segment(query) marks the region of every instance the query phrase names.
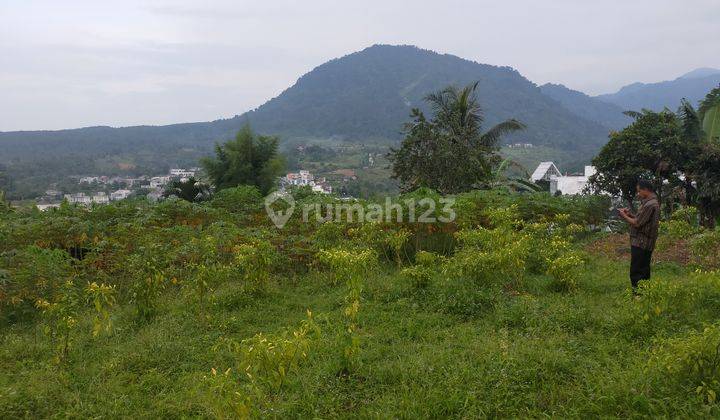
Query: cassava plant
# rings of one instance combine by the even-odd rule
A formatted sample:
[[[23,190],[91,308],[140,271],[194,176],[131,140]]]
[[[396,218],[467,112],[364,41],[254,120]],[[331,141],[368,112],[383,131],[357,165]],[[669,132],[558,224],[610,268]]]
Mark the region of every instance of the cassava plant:
[[[336,281],[342,279],[346,281],[347,293],[342,314],[345,322],[344,331],[342,335],[343,347],[343,353],[341,373],[348,374],[357,368],[358,361],[358,354],[360,350],[360,340],[358,332],[358,324],[361,296],[363,288],[363,277],[367,271],[377,264],[377,254],[373,251],[368,249],[364,250],[352,251],[340,249],[335,249],[327,251],[320,251],[319,256],[320,260],[331,268],[335,275]]]
[[[250,243],[235,246],[233,250],[234,254],[234,263],[240,272],[243,282],[242,286],[244,290],[254,292],[262,291],[266,290],[270,280],[270,273],[273,263],[276,258],[275,249],[271,243],[265,240],[256,240]]]
[[[428,286],[434,276],[438,273],[438,269],[442,264],[444,259],[439,255],[424,251],[418,251],[415,256],[416,264],[406,268],[401,271],[402,276],[410,280],[411,283],[414,288],[424,288]]]
[[[402,258],[401,254],[404,247],[408,241],[410,237],[410,232],[404,229],[401,229],[396,231],[392,231],[387,235],[386,240],[387,245],[389,245],[392,250],[394,259],[396,264],[398,268],[402,266]]]
[[[307,316],[295,330],[284,330],[277,334],[268,335],[261,333],[239,342],[230,338],[222,338],[214,348],[215,352],[223,349],[229,352],[235,359],[237,363],[235,369],[258,390],[268,388],[275,392],[279,391],[286,383],[289,375],[296,372],[303,361],[307,359],[313,342],[321,336],[321,331],[314,319],[311,311],[307,309]]]
[[[112,322],[110,316],[110,309],[115,305],[115,287],[106,285],[102,283],[98,285],[95,281],[86,286],[85,291],[87,298],[90,302],[94,310],[93,325],[93,336],[98,336],[102,331],[109,333],[112,327]]]
[[[52,301],[48,301],[43,299],[38,299],[35,304],[37,308],[41,310],[45,321],[45,333],[50,336],[52,340],[56,345],[58,361],[64,360],[67,356],[71,345],[72,333],[76,327],[79,313],[82,307],[82,295],[72,280],[68,280],[58,288]]]

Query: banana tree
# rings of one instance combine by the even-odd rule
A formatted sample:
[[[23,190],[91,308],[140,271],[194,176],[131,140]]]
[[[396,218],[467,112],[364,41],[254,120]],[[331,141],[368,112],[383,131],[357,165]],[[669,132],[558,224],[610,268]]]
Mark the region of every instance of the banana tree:
[[[699,110],[699,116],[702,122],[702,128],[708,142],[713,142],[720,145],[720,86],[711,91],[701,103]]]

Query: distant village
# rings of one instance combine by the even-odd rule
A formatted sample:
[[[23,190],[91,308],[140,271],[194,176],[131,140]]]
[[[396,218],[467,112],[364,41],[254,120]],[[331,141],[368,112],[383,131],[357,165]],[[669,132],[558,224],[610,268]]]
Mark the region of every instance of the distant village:
[[[44,195],[37,200],[36,206],[41,210],[58,207],[64,199],[71,204],[89,205],[94,204],[107,204],[112,201],[116,201],[126,199],[132,196],[144,196],[153,201],[159,200],[163,195],[166,186],[172,181],[178,180],[183,182],[198,175],[200,168],[180,169],[170,169],[169,174],[158,176],[140,176],[136,178],[115,176],[111,177],[105,176],[87,176],[77,177],[77,186],[97,190],[92,193],[79,192],[75,193],[66,193],[52,189],[46,191]]]
[[[71,204],[89,205],[96,204],[100,205],[133,197],[144,197],[155,202],[162,198],[167,185],[174,181],[185,181],[197,177],[201,168],[177,168],[170,170],[168,174],[159,176],[140,176],[135,178],[115,176],[87,176],[77,177],[77,185],[96,190],[91,193],[82,192],[68,193],[52,189],[46,191],[44,195],[37,200],[36,206],[41,210],[59,207],[64,200]],[[589,177],[595,173],[594,166],[586,166],[582,174],[563,174],[553,161],[540,162],[529,180],[535,183],[548,183],[550,195],[574,195],[584,193]],[[325,177],[315,177],[309,170],[288,173],[279,179],[278,187],[282,190],[294,187],[308,187],[314,192],[324,194],[333,194],[333,187]],[[331,173],[339,176],[345,181],[357,179],[353,169],[342,169]],[[533,145],[517,144],[518,148],[531,148]]]
[[[180,169],[170,169],[169,174],[158,176],[141,176],[136,178],[113,176],[87,176],[77,177],[78,186],[97,190],[91,193],[82,192],[68,193],[52,189],[46,191],[44,195],[37,200],[36,207],[41,210],[59,207],[62,202],[66,200],[69,204],[90,205],[96,204],[100,205],[133,197],[145,197],[152,201],[157,201],[162,198],[167,185],[174,181],[184,182],[191,178],[197,178],[200,168]],[[288,173],[279,179],[279,186],[281,190],[293,187],[310,187],[313,192],[328,194],[333,193],[333,188],[325,177],[316,178],[313,174],[306,170]],[[355,179],[355,173],[351,170],[345,170],[338,174],[350,179]]]
[[[313,174],[306,170],[301,170],[296,173],[288,173],[285,177],[281,178],[280,185],[281,190],[291,186],[307,186],[311,188],[313,192],[328,194],[333,193],[333,188],[324,177],[316,179]]]

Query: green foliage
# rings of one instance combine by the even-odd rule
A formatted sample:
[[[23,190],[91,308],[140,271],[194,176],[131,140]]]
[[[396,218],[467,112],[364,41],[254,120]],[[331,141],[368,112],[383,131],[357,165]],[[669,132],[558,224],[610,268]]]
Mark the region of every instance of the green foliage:
[[[308,310],[306,319],[302,321],[299,327],[292,331],[285,330],[276,335],[267,335],[260,333],[239,343],[231,339],[225,339],[220,345],[225,347],[236,357],[236,369],[256,386],[266,386],[275,391],[279,391],[287,381],[288,375],[295,373],[303,361],[307,359],[313,341],[319,339],[321,335],[321,330],[314,320],[311,312]]]
[[[699,271],[689,276],[682,282],[659,279],[640,283],[639,292],[642,298],[632,307],[632,331],[639,331],[643,334],[671,329],[682,320],[687,319],[700,308],[711,313],[716,313],[720,308],[720,273]],[[690,325],[699,326],[697,321]]]
[[[95,281],[86,285],[85,292],[88,299],[91,303],[95,313],[93,320],[93,336],[97,336],[103,332],[109,333],[112,327],[110,315],[110,309],[116,304],[115,291],[115,287],[102,284],[98,285]]]
[[[163,194],[166,197],[176,197],[183,200],[194,203],[208,200],[211,195],[210,187],[192,177],[191,177],[185,181],[179,180],[174,180],[167,186]]]
[[[262,240],[256,240],[251,243],[238,245],[233,248],[235,266],[239,269],[242,277],[242,287],[245,291],[256,292],[260,292],[265,291],[270,280],[270,272],[272,267],[278,259],[275,248],[268,241]]]
[[[133,281],[130,287],[131,293],[131,299],[135,306],[135,314],[140,321],[149,321],[157,312],[159,304],[158,300],[162,291],[167,285],[167,280],[164,273],[151,261],[143,262],[140,256],[132,255],[129,260],[132,268],[131,271],[133,277]]]
[[[201,162],[210,179],[218,190],[235,187],[242,185],[248,185],[257,187],[261,194],[267,194],[275,184],[276,178],[282,172],[284,164],[277,152],[278,142],[276,137],[258,136],[253,133],[249,125],[245,125],[238,133],[235,139],[227,142],[222,145],[216,144],[215,149],[215,158],[204,158]]]
[[[3,295],[3,333],[0,352],[0,411],[7,417],[51,417],[60,413],[80,417],[344,417],[376,417],[378,412],[391,417],[541,417],[551,413],[559,417],[616,417],[716,417],[720,406],[710,401],[713,372],[693,373],[692,362],[709,360],[711,337],[686,339],[717,323],[720,312],[720,275],[666,263],[654,265],[652,282],[642,282],[640,300],[630,299],[626,261],[616,262],[579,250],[590,239],[587,226],[601,212],[586,208],[607,204],[599,200],[481,190],[457,196],[457,222],[429,224],[388,221],[373,223],[290,223],[280,232],[258,217],[245,217],[223,205],[168,200],[157,205],[141,201],[114,204],[90,210],[70,207],[47,213],[15,211],[0,220],[0,285]],[[719,241],[715,231],[705,229],[687,240],[716,257]],[[311,319],[299,325],[298,310],[309,306],[325,314],[320,335]],[[693,217],[692,209],[683,209],[671,218],[680,224]],[[436,198],[435,193],[425,190],[396,198]],[[449,236],[453,242],[442,251],[428,252],[435,244]],[[37,340],[38,327],[47,327],[50,340]],[[331,280],[308,266],[328,268]],[[16,306],[9,306],[10,296],[23,296]],[[403,267],[397,268],[396,249],[400,249]],[[663,363],[649,363],[656,351]],[[107,396],[123,395],[122,404]],[[380,256],[389,262],[378,268]]]
[[[523,129],[524,125],[513,119],[502,122],[484,133],[480,130],[483,121],[482,112],[475,94],[478,82],[461,89],[451,86],[429,95],[425,99],[433,108],[435,114],[432,120],[427,120],[424,114],[418,109],[413,109],[411,116],[415,121],[406,125],[406,136],[399,149],[392,149],[388,156],[393,166],[393,177],[399,180],[403,191],[411,191],[421,187],[431,188],[445,194],[458,193],[476,188],[492,179],[492,170],[500,162],[496,152],[500,139],[506,134]]]
[[[439,273],[440,268],[444,261],[444,257],[425,251],[418,251],[415,255],[416,265],[405,268],[401,271],[401,275],[410,280],[413,287],[417,289],[425,288],[429,286],[432,279]]]
[[[619,195],[628,202],[633,201],[637,181],[642,178],[652,179],[658,190],[666,179],[676,185],[681,183],[678,174],[687,170],[691,165],[697,153],[697,144],[683,140],[680,122],[677,116],[670,111],[654,112],[645,110],[641,113],[632,113],[636,119],[633,124],[619,132],[611,133],[610,140],[592,162],[598,172],[590,178],[590,185],[597,190]]]
[[[57,343],[58,361],[65,359],[67,357],[71,343],[71,332],[75,329],[78,319],[79,313],[82,307],[82,297],[81,293],[72,280],[68,280],[59,286],[51,301],[39,299],[35,303],[36,307],[42,311],[42,315],[45,322],[45,332]]]
[[[709,93],[707,95],[701,103],[699,110],[699,118],[702,123],[702,128],[705,134],[705,138],[708,143],[720,144],[720,85]]]
[[[548,267],[547,274],[553,277],[555,280],[559,289],[565,291],[574,291],[577,287],[578,282],[585,264],[583,257],[577,252],[570,252],[556,258],[549,262]]]
[[[661,340],[652,354],[648,364],[648,369],[652,372],[661,377],[661,380],[672,385],[678,384],[687,394],[696,393],[706,404],[716,404],[720,390],[720,325],[714,324],[704,328],[702,332],[692,331],[683,337]]]
[[[219,191],[215,194],[210,204],[213,208],[219,208],[234,213],[250,214],[259,211],[263,205],[263,199],[257,187],[251,186],[240,186],[232,188],[226,188]]]
[[[708,230],[703,232],[698,235],[691,237],[690,242],[690,247],[693,253],[698,259],[701,266],[709,268],[716,268],[720,267],[720,229],[713,230]]]
[[[345,305],[342,311],[345,327],[341,336],[344,344],[341,373],[349,374],[358,368],[358,355],[360,350],[359,323],[360,300],[363,289],[363,277],[371,270],[378,260],[375,252],[371,250],[355,250],[349,251],[342,249],[333,249],[325,251],[321,251],[318,255],[319,260],[331,268],[335,274],[337,280],[344,279],[347,287],[347,294],[345,298]]]
[[[5,268],[3,281],[0,285],[0,310],[3,316],[12,319],[21,319],[31,311],[33,305],[39,300],[47,301],[52,300],[56,292],[68,281],[72,279],[74,272],[69,255],[65,251],[57,249],[51,250],[32,245],[13,253],[0,255],[3,261],[1,267]]]

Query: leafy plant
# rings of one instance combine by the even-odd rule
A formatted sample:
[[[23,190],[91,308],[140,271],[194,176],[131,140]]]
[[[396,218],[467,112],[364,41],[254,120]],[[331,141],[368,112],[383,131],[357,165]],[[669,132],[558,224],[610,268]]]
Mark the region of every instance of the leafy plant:
[[[86,285],[85,292],[95,312],[93,319],[93,336],[98,336],[102,331],[109,332],[113,326],[110,318],[110,310],[115,304],[115,288],[102,283],[98,285],[95,281]]]
[[[578,280],[582,273],[582,270],[584,266],[584,260],[578,252],[570,252],[553,259],[549,264],[547,274],[553,277],[559,289],[565,291],[572,291],[576,289]]]
[[[234,265],[239,268],[241,273],[245,290],[252,291],[262,291],[266,289],[270,280],[270,270],[276,258],[275,249],[270,242],[263,240],[256,240],[251,243],[239,245],[233,248],[234,254]]]
[[[166,287],[167,281],[166,277],[162,270],[158,269],[152,261],[145,261],[139,262],[141,257],[135,255],[130,258],[131,264],[134,268],[132,272],[134,276],[134,280],[130,288],[131,292],[131,299],[135,306],[135,313],[139,320],[148,321],[156,314],[158,306],[158,299],[162,290]]]
[[[373,250],[350,251],[339,249],[334,249],[327,251],[320,251],[319,256],[320,260],[332,268],[335,273],[337,279],[344,279],[348,290],[345,300],[345,305],[342,312],[345,323],[344,332],[342,336],[344,342],[342,372],[348,374],[356,368],[358,363],[357,357],[360,350],[360,339],[358,333],[358,324],[361,294],[363,287],[363,275],[377,263],[377,255]]]
[[[414,288],[424,288],[428,286],[434,276],[438,274],[440,268],[444,260],[442,257],[432,253],[424,251],[418,251],[415,256],[416,265],[406,268],[401,271],[402,275],[410,280]]]
[[[71,343],[71,334],[76,326],[79,312],[82,307],[82,297],[80,291],[76,286],[72,280],[68,280],[60,286],[54,296],[52,301],[48,301],[43,299],[38,299],[35,304],[37,308],[41,310],[46,324],[45,331],[57,344],[58,356],[58,360],[62,360],[67,357]]]
[[[657,348],[653,352],[649,361],[649,368],[658,372],[661,376],[663,381],[669,380],[680,384],[690,391],[694,391],[705,403],[712,404],[717,403],[720,390],[720,327],[717,323],[706,327],[702,332],[692,332],[684,337],[661,340]]]
[[[228,338],[223,339],[215,348],[226,348],[236,359],[238,372],[242,373],[252,383],[258,386],[268,386],[275,391],[280,390],[286,382],[289,375],[295,372],[303,361],[307,359],[312,342],[321,336],[321,330],[314,320],[312,312],[308,310],[306,319],[302,321],[299,327],[291,331],[285,330],[275,335],[267,335],[260,333],[250,338],[238,342]]]

